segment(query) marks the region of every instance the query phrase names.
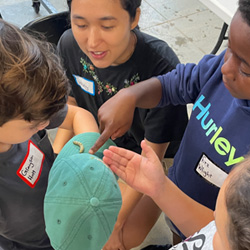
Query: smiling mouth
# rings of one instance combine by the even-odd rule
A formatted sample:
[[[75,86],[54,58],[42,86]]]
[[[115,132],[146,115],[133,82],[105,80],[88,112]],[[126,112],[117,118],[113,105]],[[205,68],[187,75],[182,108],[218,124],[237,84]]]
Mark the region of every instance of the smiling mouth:
[[[90,51],[91,54],[93,58],[97,59],[101,59],[104,58],[107,53],[108,52],[102,51]]]
[[[96,55],[100,55],[105,52],[90,52]]]

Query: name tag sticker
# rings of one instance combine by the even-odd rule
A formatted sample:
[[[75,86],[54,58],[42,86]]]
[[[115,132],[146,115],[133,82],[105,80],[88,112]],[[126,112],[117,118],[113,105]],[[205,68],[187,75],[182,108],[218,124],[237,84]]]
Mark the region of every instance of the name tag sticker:
[[[95,86],[94,81],[88,79],[75,75],[73,75],[74,78],[76,83],[83,89],[81,90],[83,90],[91,95],[93,95],[94,97],[95,91]]]
[[[32,188],[34,188],[36,184],[40,177],[43,165],[44,159],[45,157],[43,152],[31,141],[29,141],[28,147],[28,151],[20,167],[17,171],[17,175],[27,184]]]
[[[196,168],[196,171],[199,175],[210,183],[220,188],[222,185],[225,179],[227,178],[228,174],[219,167],[214,163],[203,153],[200,159]]]

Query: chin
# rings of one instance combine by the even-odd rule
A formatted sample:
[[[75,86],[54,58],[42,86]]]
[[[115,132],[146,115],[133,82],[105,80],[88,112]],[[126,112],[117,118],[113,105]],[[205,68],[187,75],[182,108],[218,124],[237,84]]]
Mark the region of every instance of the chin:
[[[110,66],[110,64],[95,64],[95,67],[100,68],[106,68]]]
[[[94,62],[92,60],[92,62],[94,66],[94,67],[102,69],[102,68],[106,68],[112,65],[110,63],[106,63]]]

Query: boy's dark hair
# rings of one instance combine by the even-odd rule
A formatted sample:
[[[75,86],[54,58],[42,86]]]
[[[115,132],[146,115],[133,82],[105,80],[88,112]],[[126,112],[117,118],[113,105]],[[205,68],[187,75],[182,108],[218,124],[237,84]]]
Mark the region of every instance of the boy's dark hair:
[[[140,7],[141,3],[142,0],[120,0],[122,6],[129,14],[132,21],[134,20],[136,13],[136,9]],[[73,0],[67,0],[67,5],[68,3],[69,10],[71,10],[71,4]]]
[[[228,214],[229,221],[226,226],[228,231],[227,235],[233,250],[250,250],[250,155],[240,165],[240,169],[237,170],[237,166],[235,170],[239,172],[232,176],[230,181],[227,186],[225,192],[226,206]]]
[[[250,27],[250,0],[239,0],[239,5],[238,9],[240,12],[242,16],[242,17]]]
[[[34,121],[38,123],[49,120],[51,116],[61,109],[65,106],[68,90],[68,81],[59,59],[54,52],[53,48],[49,43],[40,41],[29,35],[15,26],[8,23],[0,19],[0,108],[0,126],[12,119],[23,119],[30,122]]]

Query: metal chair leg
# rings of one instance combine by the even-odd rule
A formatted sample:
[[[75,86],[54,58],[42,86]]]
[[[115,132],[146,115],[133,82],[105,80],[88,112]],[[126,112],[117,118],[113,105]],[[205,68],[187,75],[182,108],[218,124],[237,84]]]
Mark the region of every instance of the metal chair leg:
[[[32,0],[32,4],[33,2],[32,6],[34,9],[36,13],[38,13],[40,9],[40,1],[38,0]]]
[[[49,14],[56,13],[57,13],[57,10],[55,8],[49,1],[45,0],[32,0],[33,3],[32,6],[34,9],[36,13],[38,13],[40,9],[40,4],[42,4],[44,8],[48,11]]]
[[[223,41],[223,40],[227,40],[229,38],[225,36],[228,26],[228,24],[224,23],[222,28],[217,42],[215,46],[211,52],[211,54],[216,54],[220,47]]]

